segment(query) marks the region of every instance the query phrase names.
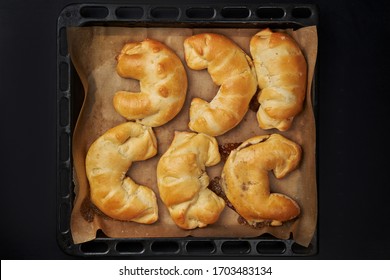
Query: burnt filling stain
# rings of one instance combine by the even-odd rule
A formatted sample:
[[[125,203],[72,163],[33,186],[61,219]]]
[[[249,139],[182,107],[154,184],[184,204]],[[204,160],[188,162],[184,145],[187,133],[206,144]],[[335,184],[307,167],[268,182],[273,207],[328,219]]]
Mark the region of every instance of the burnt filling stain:
[[[227,143],[217,146],[219,147],[219,151],[221,156],[221,160],[225,162],[226,162],[227,159],[231,152],[232,151],[238,148],[242,143],[241,142],[239,143]]]
[[[220,182],[221,178],[219,177],[214,177],[210,182],[208,186],[208,188],[212,191],[217,195],[223,199],[228,207],[235,211],[235,209],[234,207],[228,199],[221,186]]]
[[[95,213],[94,214],[94,210],[92,208],[92,203],[88,197],[85,197],[81,204],[80,211],[81,215],[86,221],[90,223],[93,222]]]
[[[264,220],[266,221],[256,223],[252,225],[250,224],[240,215],[237,212],[234,207],[228,199],[221,186],[220,179],[222,178],[218,177],[214,177],[210,182],[208,186],[208,188],[220,197],[225,201],[226,205],[238,214],[237,222],[241,225],[246,226],[253,228],[258,229],[272,225],[271,224],[272,220]],[[241,187],[248,189],[248,185],[251,185],[255,183],[251,181],[249,181]]]
[[[260,106],[260,103],[259,103],[257,98],[258,94],[257,92],[252,98],[249,104],[249,109],[254,112],[257,112]]]
[[[259,229],[265,227],[271,226],[271,224],[272,220],[266,220],[262,222],[258,222],[252,225],[247,222],[243,217],[239,215],[238,219],[237,217],[237,222],[241,225],[248,226],[252,228]]]
[[[216,177],[209,181],[209,183],[208,188],[219,196],[223,198],[222,196],[224,196],[226,197],[223,192],[222,188],[220,184],[220,177]]]

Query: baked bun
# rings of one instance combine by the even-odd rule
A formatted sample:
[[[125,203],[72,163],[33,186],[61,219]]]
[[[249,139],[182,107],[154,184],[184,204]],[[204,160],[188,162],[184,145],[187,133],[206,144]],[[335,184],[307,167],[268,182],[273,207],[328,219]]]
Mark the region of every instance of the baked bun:
[[[252,37],[250,43],[250,50],[256,70],[258,82],[261,91],[258,97],[260,107],[257,113],[257,117],[259,125],[262,129],[268,129],[275,128],[281,131],[289,129],[295,116],[302,110],[304,98],[306,94],[307,72],[307,63],[297,43],[288,34],[279,32],[273,32],[268,28],[259,32]]]
[[[296,217],[300,214],[300,208],[294,200],[285,195],[278,193],[270,193],[268,172],[273,170],[275,177],[279,179],[283,177],[296,168],[300,161],[301,155],[301,149],[299,145],[278,134],[272,134],[270,135],[258,136],[251,138],[243,143],[236,149],[231,152],[224,166],[221,177],[221,185],[228,199],[234,207],[237,212],[251,225],[261,222],[268,222],[274,226],[280,225],[284,222],[292,219]]]
[[[113,104],[117,112],[128,120],[135,120],[141,124],[153,127],[161,126],[175,117],[179,112],[183,106],[187,91],[187,75],[180,59],[172,50],[162,43],[151,39],[147,39],[141,42],[129,43],[124,46],[117,58],[117,73],[122,77],[136,79],[140,81],[140,88],[141,92],[134,92],[122,91],[116,92],[113,100]]]
[[[206,172],[206,167],[215,165],[220,162],[220,155],[218,149],[218,144],[215,138],[202,133],[198,134],[190,132],[176,132],[173,141],[168,149],[160,159],[157,168],[157,179],[160,196],[164,204],[166,205],[173,220],[180,228],[187,229],[192,229],[198,227],[203,227],[216,222],[225,206],[224,200],[207,188],[209,184],[209,178]]]
[[[155,222],[158,218],[158,211],[156,197],[154,192],[150,188],[136,184],[131,178],[126,177],[126,173],[130,167],[133,161],[141,161],[153,157],[157,152],[157,145],[155,136],[151,128],[132,122],[126,122],[109,130],[96,140],[90,147],[86,157],[86,172],[90,186],[90,196],[92,203],[108,216],[115,219],[126,221],[130,221],[147,224]]]
[[[207,69],[214,83],[220,87],[216,95],[210,103],[200,98],[194,98],[191,103],[189,128],[194,131],[205,133],[212,136],[218,136],[225,133],[237,125],[242,119],[248,110],[249,104],[257,89],[257,84],[255,71],[250,57],[237,45],[225,36],[211,33],[202,33],[188,38],[184,41],[185,59],[188,66],[195,70]]]

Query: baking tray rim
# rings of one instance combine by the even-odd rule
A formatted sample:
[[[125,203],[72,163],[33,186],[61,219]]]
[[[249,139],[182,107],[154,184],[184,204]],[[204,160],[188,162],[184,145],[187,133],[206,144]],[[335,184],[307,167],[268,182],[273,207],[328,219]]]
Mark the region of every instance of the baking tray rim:
[[[65,253],[75,256],[131,256],[143,257],[156,255],[189,256],[235,256],[250,257],[259,256],[278,257],[282,256],[289,257],[304,257],[318,254],[318,239],[316,231],[308,248],[293,249],[296,243],[291,239],[283,240],[266,236],[261,236],[253,238],[206,238],[202,237],[162,238],[110,238],[100,234],[94,240],[80,244],[74,244],[71,237],[70,228],[70,218],[74,197],[73,189],[71,149],[73,107],[72,102],[71,81],[75,71],[66,48],[66,38],[63,31],[69,26],[118,26],[171,27],[179,22],[179,28],[184,26],[191,27],[223,27],[227,28],[238,27],[259,28],[265,26],[273,26],[283,28],[298,28],[313,25],[318,26],[318,6],[314,4],[275,4],[239,5],[234,6],[221,4],[201,5],[196,4],[174,6],[178,11],[178,16],[174,18],[156,18],[151,14],[151,10],[159,8],[165,9],[173,6],[138,4],[134,3],[130,5],[120,4],[89,4],[70,4],[61,11],[57,23],[57,155],[57,242],[59,246]],[[316,132],[318,135],[318,121],[317,116],[318,104],[317,100],[318,90],[318,61],[317,61],[312,84],[312,94],[313,108],[316,124]],[[211,9],[214,13],[213,18],[206,19],[185,17],[185,11],[192,8]],[[115,14],[118,8],[140,8],[144,11],[141,17],[133,18],[118,18]],[[256,11],[263,9],[282,9],[284,13],[283,17],[275,19],[271,18],[261,19],[256,16]],[[245,18],[227,18],[220,15],[224,8],[249,10],[249,16]],[[214,250],[206,252],[197,251],[191,253],[186,249],[192,242],[203,242],[214,246]],[[143,249],[136,252],[118,252],[117,245],[127,242],[138,242]],[[283,250],[262,252],[257,248],[262,242],[280,244],[284,244]],[[292,16],[294,8],[310,9],[310,16],[298,19]],[[95,250],[92,244],[90,253],[81,247],[94,243],[107,245]],[[107,15],[103,17],[93,15],[93,9],[107,9]],[[243,245],[231,250],[224,250],[224,245],[230,242]],[[85,16],[81,15],[81,11],[91,8],[92,13]],[[153,245],[158,243],[162,250],[154,250]],[[318,175],[318,153],[316,153],[316,167]],[[165,245],[169,245],[165,251]],[[172,250],[176,246],[178,250]]]

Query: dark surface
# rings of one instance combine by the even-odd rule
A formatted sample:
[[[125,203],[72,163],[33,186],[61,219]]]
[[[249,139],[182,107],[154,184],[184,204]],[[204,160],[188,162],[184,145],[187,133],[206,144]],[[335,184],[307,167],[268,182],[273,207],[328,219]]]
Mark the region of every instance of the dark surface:
[[[303,3],[317,3],[320,9],[318,73],[319,87],[318,135],[319,167],[318,181],[319,197],[318,254],[309,258],[316,259],[390,259],[390,237],[385,234],[390,225],[389,214],[389,186],[386,159],[389,155],[385,135],[389,127],[386,95],[389,90],[385,83],[390,76],[387,38],[390,33],[390,25],[387,18],[390,13],[389,5],[384,1],[299,1]],[[96,3],[100,1],[37,1],[1,0],[0,5],[0,62],[1,114],[0,119],[2,198],[1,206],[2,220],[0,259],[65,259],[74,258],[62,252],[56,240],[56,20],[63,7],[72,3]],[[256,4],[256,1],[223,1],[232,5]],[[165,0],[164,4],[175,4],[173,0]],[[215,1],[204,1],[204,3],[218,3]],[[155,4],[159,1],[149,1]]]

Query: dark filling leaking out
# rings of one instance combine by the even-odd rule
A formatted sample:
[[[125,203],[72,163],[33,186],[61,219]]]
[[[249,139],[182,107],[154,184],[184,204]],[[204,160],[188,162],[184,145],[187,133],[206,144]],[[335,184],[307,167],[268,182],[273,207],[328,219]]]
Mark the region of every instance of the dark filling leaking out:
[[[231,152],[232,151],[239,147],[242,143],[224,143],[226,144],[219,145],[219,151],[221,156],[221,160],[225,162],[226,162],[227,159]]]
[[[94,218],[94,214],[95,214],[92,208],[92,203],[88,197],[85,197],[81,204],[80,211],[81,215],[86,221],[90,223],[93,222]]]
[[[228,199],[224,192],[220,183],[220,177],[214,177],[210,182],[208,186],[208,188],[216,194],[223,199],[228,207],[235,211],[235,209],[234,207]]]
[[[262,222],[258,222],[252,225],[247,222],[242,216],[238,214],[233,205],[231,203],[224,192],[220,183],[221,178],[219,177],[214,177],[210,182],[208,186],[208,188],[224,200],[227,206],[237,213],[238,215],[237,222],[241,225],[247,226],[258,229],[265,227],[271,226],[271,224],[272,220],[266,220]]]
[[[227,206],[237,213],[239,216],[237,220],[239,224],[244,225],[249,225],[243,217],[238,214],[234,207],[228,199],[222,188],[221,184],[220,183],[221,178],[219,177],[214,177],[210,182],[208,188],[224,200]]]
[[[238,219],[237,218],[239,224],[244,225],[250,226],[250,227],[258,229],[269,226],[271,226],[271,224],[272,220],[266,220],[262,222],[258,222],[252,225],[248,224],[248,222],[241,216],[239,216]]]
[[[258,98],[258,93],[256,93],[252,98],[249,104],[249,109],[254,112],[257,112],[260,106],[260,103],[258,101],[257,96]]]

